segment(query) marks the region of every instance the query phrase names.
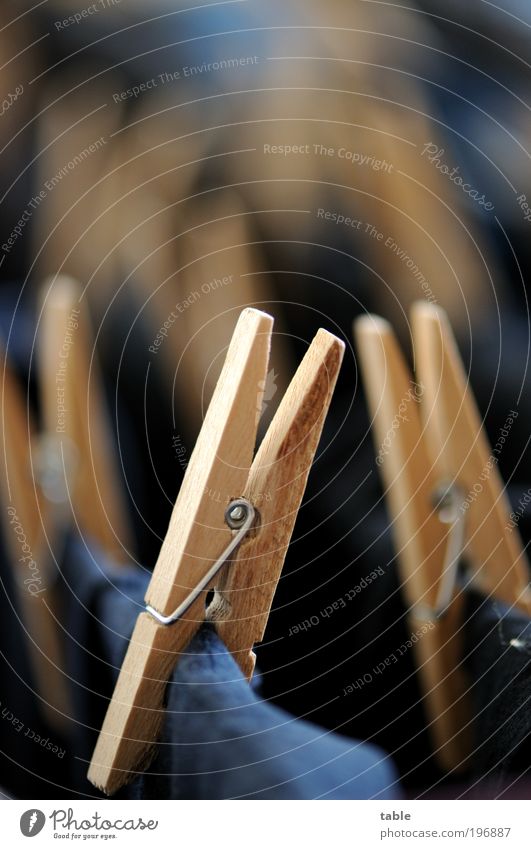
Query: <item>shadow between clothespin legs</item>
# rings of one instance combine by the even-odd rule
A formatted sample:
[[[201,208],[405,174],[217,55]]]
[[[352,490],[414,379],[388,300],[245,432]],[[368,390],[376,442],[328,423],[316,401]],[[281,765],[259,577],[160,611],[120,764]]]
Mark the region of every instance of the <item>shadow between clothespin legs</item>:
[[[259,523],[238,548],[230,568],[225,570],[207,614],[215,624],[219,635],[249,680],[253,674],[255,662],[254,644],[262,641],[274,596],[308,478],[337,379],[344,352],[344,343],[321,328],[315,337],[287,389],[253,461],[244,495],[255,505],[259,515]]]

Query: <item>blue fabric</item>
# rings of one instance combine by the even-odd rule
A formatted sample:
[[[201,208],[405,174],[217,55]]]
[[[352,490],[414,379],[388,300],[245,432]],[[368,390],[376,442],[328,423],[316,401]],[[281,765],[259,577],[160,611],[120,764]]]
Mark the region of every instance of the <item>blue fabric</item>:
[[[335,799],[398,798],[400,794],[396,771],[388,757],[379,748],[340,736],[296,717],[261,699],[242,676],[239,668],[210,625],[205,625],[192,641],[176,667],[167,691],[167,712],[161,740],[152,766],[119,795],[126,798],[165,798],[208,799],[238,798],[285,799]],[[64,569],[65,584],[71,597],[69,604],[70,664],[78,716],[74,757],[69,761],[77,788],[88,795],[96,793],[84,777],[104,711],[120,668],[135,621],[141,607],[149,575],[131,567],[101,567],[102,560],[75,541],[69,547]]]
[[[168,688],[166,718],[156,757],[150,768],[120,795],[139,798],[208,799],[246,798],[263,799],[337,799],[398,798],[400,794],[395,769],[383,752],[375,747],[345,738],[302,720],[260,699],[246,681],[232,657],[211,627],[207,625],[194,638],[176,666]],[[147,576],[134,570],[113,570],[114,586],[102,575],[98,578],[93,567],[91,578],[84,574],[82,581],[90,596],[94,617],[114,678],[119,670],[146,586]],[[78,584],[78,596],[83,594]]]
[[[530,715],[531,693],[531,621],[521,612],[475,593],[470,593],[468,599],[465,659],[472,686],[471,694],[475,732],[474,766],[476,775],[486,778],[495,786],[503,786],[509,779],[531,774],[531,724]]]
[[[144,797],[152,798],[161,784],[169,786],[171,798],[221,799],[226,798],[269,799],[394,799],[400,796],[396,772],[389,758],[377,747],[339,736],[311,723],[298,719],[259,698],[244,679],[236,663],[216,634],[209,626],[205,626],[195,637],[177,666],[168,690],[166,723],[157,758],[140,783]]]

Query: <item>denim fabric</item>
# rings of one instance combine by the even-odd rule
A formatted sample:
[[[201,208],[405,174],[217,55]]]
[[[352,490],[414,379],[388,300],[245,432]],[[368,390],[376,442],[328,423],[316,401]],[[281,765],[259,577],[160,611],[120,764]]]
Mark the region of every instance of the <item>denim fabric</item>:
[[[314,799],[398,798],[400,794],[395,767],[380,749],[333,733],[291,715],[258,697],[242,676],[236,663],[208,624],[194,638],[175,669],[167,693],[167,714],[156,757],[150,768],[119,794],[123,798],[237,798]],[[3,754],[2,779],[8,791],[19,797],[92,797],[100,795],[86,780],[87,766],[143,599],[149,575],[141,570],[104,564],[100,553],[93,552],[77,539],[69,540],[60,576],[65,612],[64,629],[74,714],[61,759],[42,752],[36,744],[20,746],[17,733],[1,725]],[[29,671],[19,665],[22,678],[2,674],[2,696],[24,719],[52,737],[39,713],[38,701],[28,687]],[[6,660],[23,658],[24,643],[19,632],[2,633]]]
[[[234,660],[213,630],[206,626],[195,637],[176,669],[167,693],[168,704],[165,729],[156,760],[132,791],[141,792],[143,798],[158,798],[163,794],[172,798],[216,799],[235,798],[260,799],[394,799],[400,796],[397,774],[389,758],[376,747],[337,735],[311,723],[299,719],[260,699],[247,684]]]
[[[472,696],[475,730],[474,767],[476,774],[498,786],[508,783],[508,777],[519,778],[531,772],[531,622],[525,615],[493,600],[470,593],[466,637],[466,663],[472,684]]]
[[[120,795],[136,798],[191,798],[200,799],[247,798],[314,799],[398,798],[399,794],[396,772],[389,759],[378,748],[339,736],[295,717],[259,698],[243,677],[232,657],[210,626],[205,625],[192,641],[176,667],[167,691],[167,712],[162,736],[155,759],[148,770]],[[112,676],[116,675],[127,647],[127,636],[131,632],[145,588],[145,575],[117,570],[113,574],[115,585],[112,589],[104,578],[89,586],[93,622]]]

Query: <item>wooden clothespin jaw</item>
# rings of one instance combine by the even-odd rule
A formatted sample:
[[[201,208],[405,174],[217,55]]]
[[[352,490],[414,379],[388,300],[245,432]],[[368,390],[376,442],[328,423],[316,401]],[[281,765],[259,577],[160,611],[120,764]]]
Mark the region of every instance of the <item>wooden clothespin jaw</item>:
[[[469,565],[471,579],[481,590],[530,613],[526,558],[518,534],[510,531],[508,507],[502,481],[468,385],[451,330],[443,311],[425,302],[414,304],[412,315],[414,349],[417,382],[413,380],[390,324],[375,316],[365,316],[355,323],[355,333],[378,452],[377,460],[383,480],[403,590],[413,631],[422,631],[415,644],[417,663],[436,756],[442,767],[449,770],[465,768],[472,739],[468,687],[462,663],[463,592],[456,580],[459,560],[463,557]]]
[[[413,306],[412,319],[417,375],[425,388],[421,408],[426,429],[429,434],[428,449],[441,478],[451,485],[457,485],[462,495],[459,509],[465,516],[466,537],[463,552],[471,580],[486,595],[491,595],[510,606],[515,606],[527,615],[531,615],[531,598],[529,565],[518,530],[511,526],[509,502],[498,467],[499,449],[492,450],[466,376],[449,323],[443,310],[421,302]]]
[[[216,623],[217,630],[249,678],[254,666],[253,644],[263,636],[273,597],[343,355],[344,344],[326,331],[319,331],[297,371],[253,461],[253,454],[268,365],[273,318],[259,311],[247,308],[240,316],[218,381],[174,508],[169,527],[146,595],[147,611],[139,615],[91,763],[88,779],[107,793],[113,793],[146,765],[158,736],[164,715],[164,690],[177,659],[207,616]],[[255,526],[221,570],[212,576],[212,567],[231,543],[232,534],[224,514],[229,504],[235,524],[246,518],[248,508],[256,514]],[[162,624],[161,618],[169,617],[182,606],[184,613],[170,625]],[[207,613],[205,607],[207,589],[217,589]]]

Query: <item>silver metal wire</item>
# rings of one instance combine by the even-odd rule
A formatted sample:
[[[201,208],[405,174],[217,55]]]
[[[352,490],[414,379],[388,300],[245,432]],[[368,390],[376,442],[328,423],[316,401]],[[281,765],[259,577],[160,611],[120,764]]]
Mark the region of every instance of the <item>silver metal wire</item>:
[[[220,556],[214,563],[198,584],[172,614],[165,616],[150,605],[146,605],[145,609],[159,624],[170,626],[182,618],[223,567],[247,534],[253,525],[256,513],[252,503],[243,497],[231,501],[225,512],[225,521],[232,530],[237,530],[230,543]]]
[[[443,617],[452,601],[456,584],[460,559],[464,547],[465,537],[465,512],[459,509],[463,499],[461,489],[454,484],[449,484],[442,482],[434,493],[434,501],[437,508],[439,521],[451,526],[448,533],[444,564],[436,600],[433,607],[422,602],[415,605],[413,611],[416,617],[423,621],[430,621],[437,620]]]

